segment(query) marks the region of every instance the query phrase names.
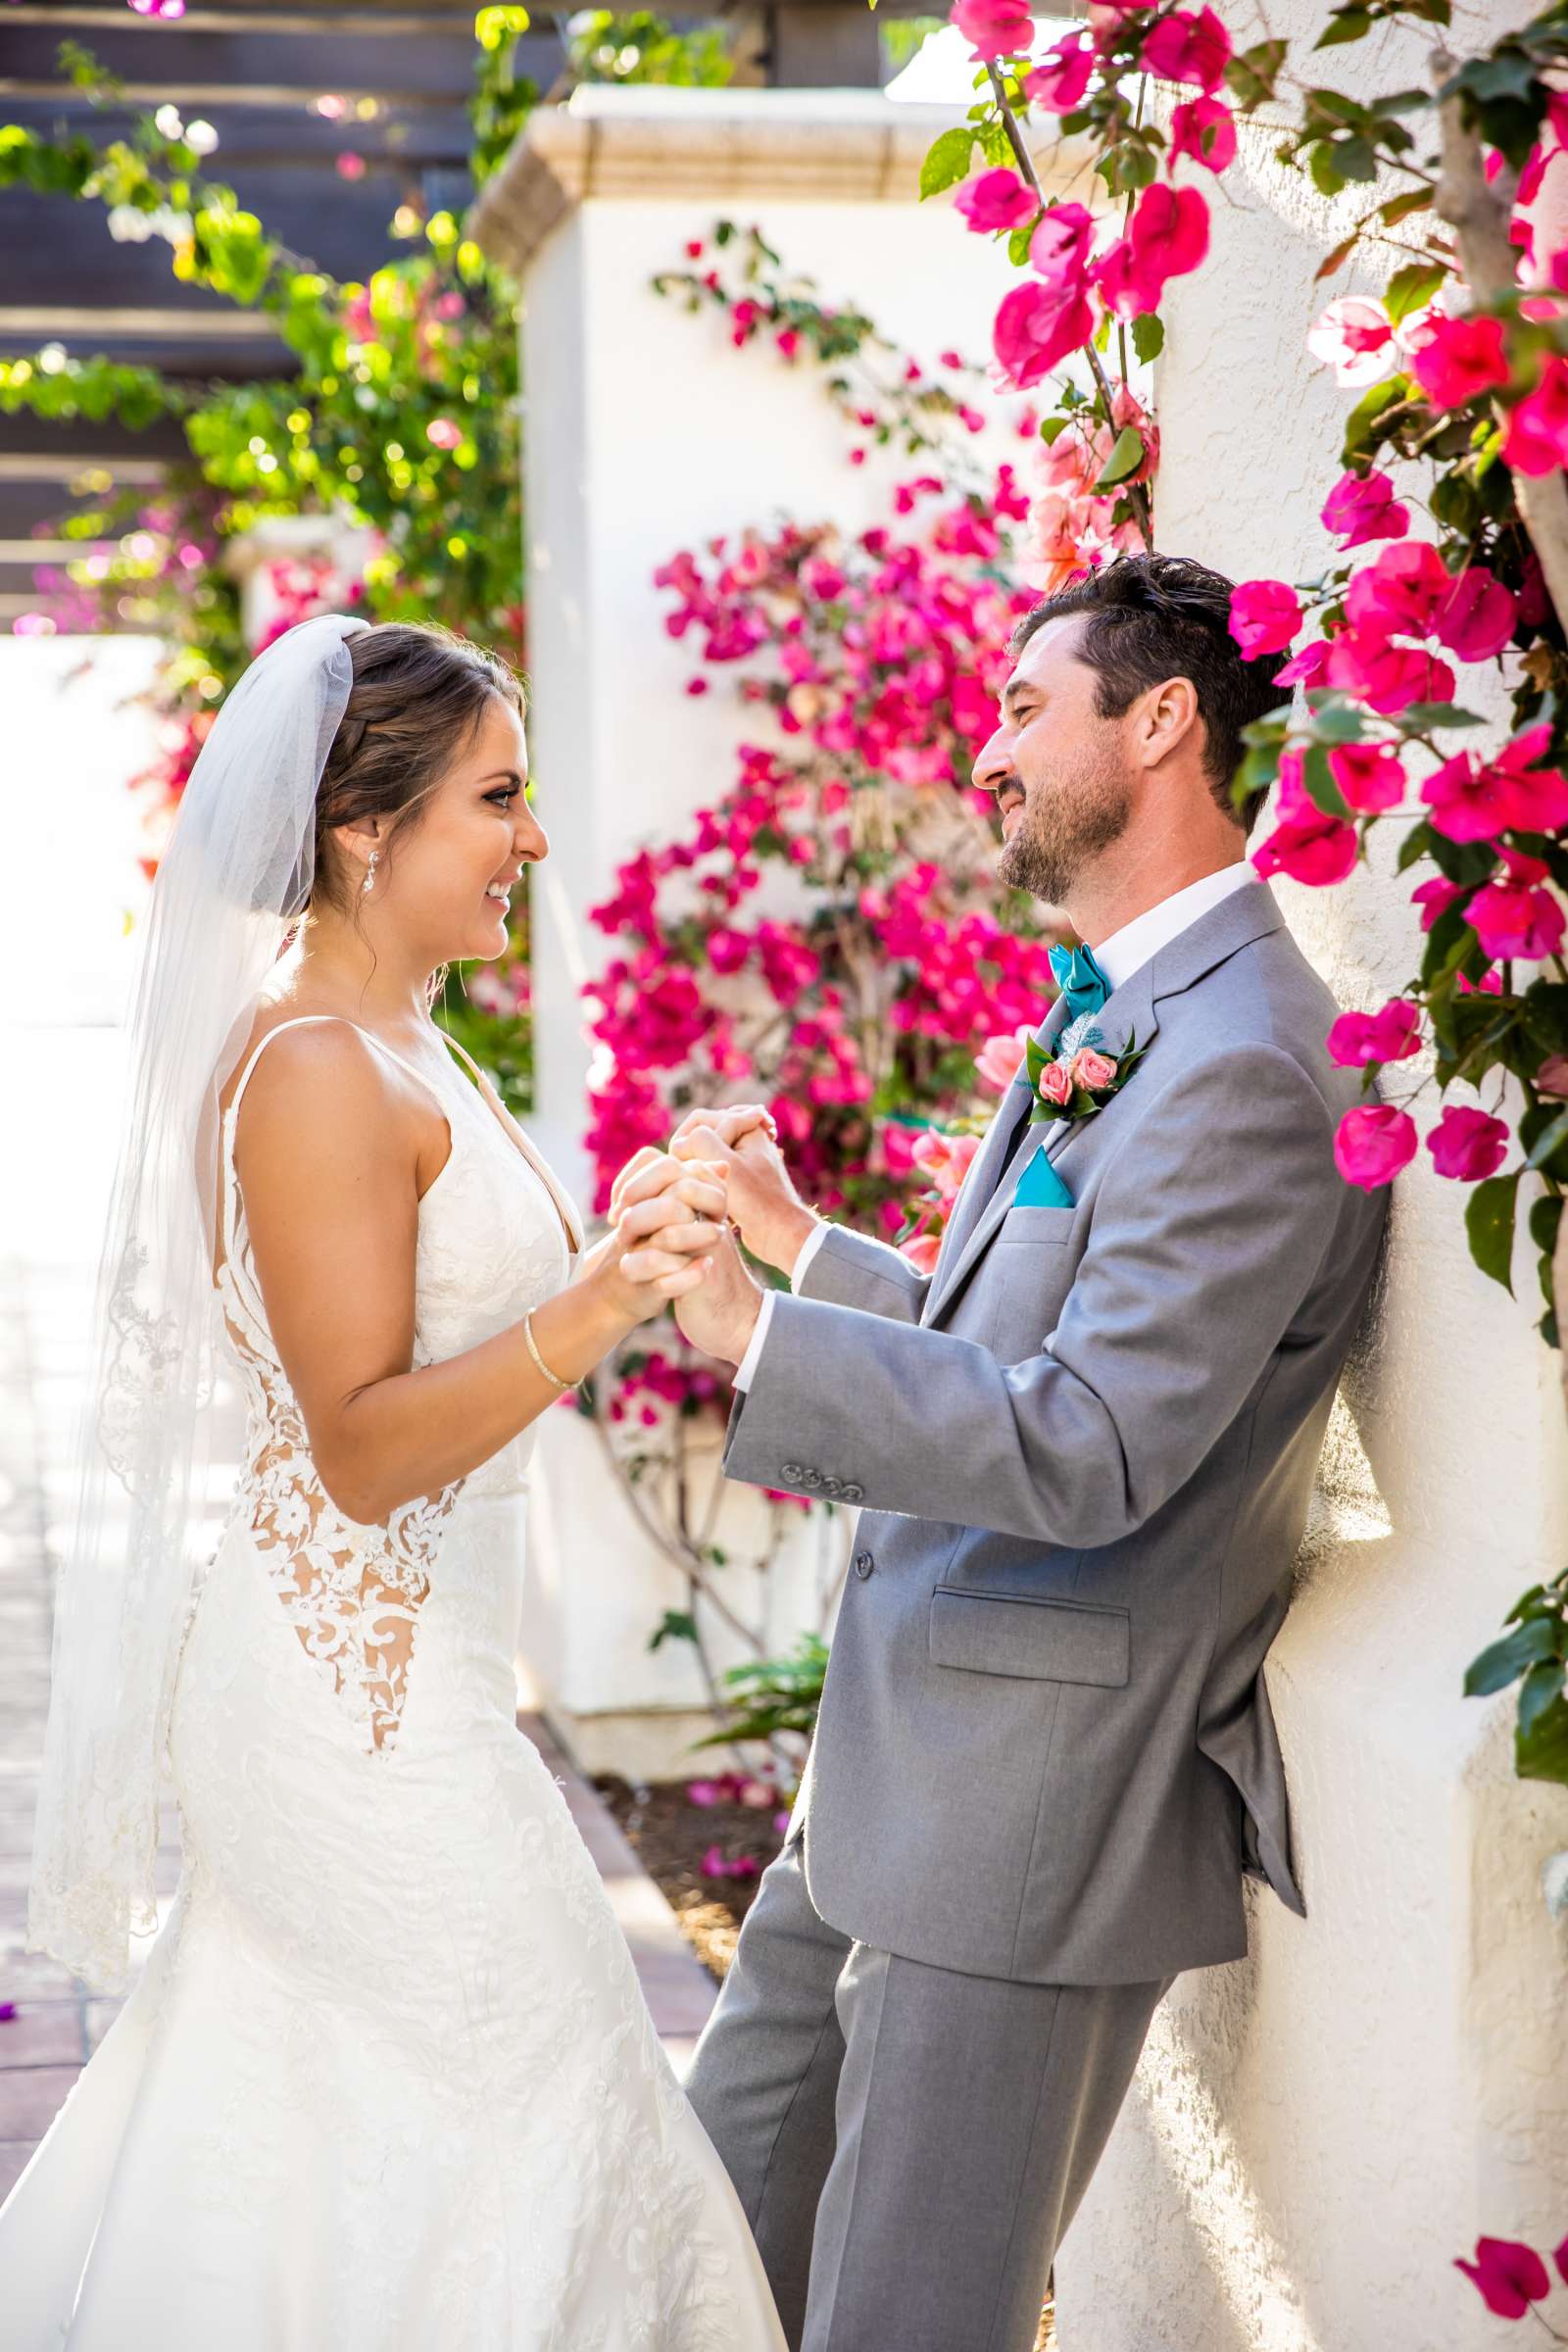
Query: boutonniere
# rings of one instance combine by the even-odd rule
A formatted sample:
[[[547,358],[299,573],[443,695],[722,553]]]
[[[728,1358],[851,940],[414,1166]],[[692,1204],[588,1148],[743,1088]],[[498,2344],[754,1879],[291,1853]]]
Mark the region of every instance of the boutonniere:
[[[1085,1118],[1102,1108],[1123,1086],[1148,1048],[1138,1048],[1135,1036],[1129,1036],[1125,1049],[1113,1055],[1084,1045],[1068,1056],[1059,1058],[1047,1054],[1032,1037],[1025,1048],[1025,1063],[1034,1098],[1030,1125]]]

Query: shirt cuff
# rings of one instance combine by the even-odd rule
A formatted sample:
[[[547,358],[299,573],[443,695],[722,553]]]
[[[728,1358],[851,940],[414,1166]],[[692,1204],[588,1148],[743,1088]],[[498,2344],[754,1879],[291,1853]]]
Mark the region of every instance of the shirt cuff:
[[[817,1251],[822,1246],[829,1230],[829,1224],[824,1220],[816,1223],[799,1251],[790,1276],[791,1291],[798,1293],[806,1274]]]
[[[733,1385],[737,1392],[745,1393],[755,1377],[771,1319],[775,1294],[770,1291],[764,1294],[752,1337],[745,1354],[734,1376]]]

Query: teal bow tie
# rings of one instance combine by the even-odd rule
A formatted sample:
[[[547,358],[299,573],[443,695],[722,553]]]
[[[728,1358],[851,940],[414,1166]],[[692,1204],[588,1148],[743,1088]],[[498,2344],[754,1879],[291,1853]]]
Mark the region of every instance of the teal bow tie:
[[[1058,946],[1050,949],[1050,960],[1060,994],[1066,1004],[1066,1021],[1072,1022],[1100,1012],[1111,993],[1110,984],[1090,948],[1082,946],[1072,951]]]

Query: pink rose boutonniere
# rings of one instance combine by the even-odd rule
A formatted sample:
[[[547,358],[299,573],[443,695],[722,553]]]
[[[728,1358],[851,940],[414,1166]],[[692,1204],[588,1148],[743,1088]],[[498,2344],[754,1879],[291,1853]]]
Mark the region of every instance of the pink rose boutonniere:
[[[1101,1109],[1121,1088],[1148,1048],[1138,1048],[1135,1037],[1130,1036],[1125,1049],[1117,1055],[1084,1046],[1062,1060],[1049,1055],[1032,1038],[1025,1049],[1025,1064],[1035,1096],[1030,1124],[1084,1118]]]

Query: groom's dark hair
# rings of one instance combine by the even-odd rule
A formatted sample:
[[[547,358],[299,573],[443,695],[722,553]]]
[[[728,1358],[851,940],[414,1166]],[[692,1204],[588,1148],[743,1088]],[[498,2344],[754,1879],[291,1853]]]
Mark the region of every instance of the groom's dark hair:
[[[1250,833],[1267,793],[1251,793],[1239,810],[1232,797],[1231,784],[1246,753],[1241,729],[1290,699],[1274,680],[1288,658],[1283,652],[1247,660],[1228,629],[1234,581],[1192,560],[1150,554],[1121,557],[1077,578],[1033,609],[1017,625],[1010,644],[1014,658],[1044,623],[1079,614],[1088,615],[1076,656],[1097,673],[1096,709],[1102,718],[1121,717],[1140,694],[1177,675],[1192,680],[1204,729],[1204,765],[1217,804]]]

